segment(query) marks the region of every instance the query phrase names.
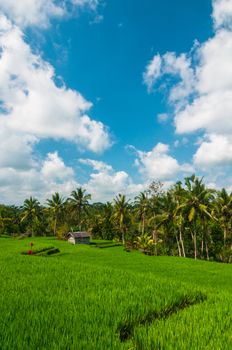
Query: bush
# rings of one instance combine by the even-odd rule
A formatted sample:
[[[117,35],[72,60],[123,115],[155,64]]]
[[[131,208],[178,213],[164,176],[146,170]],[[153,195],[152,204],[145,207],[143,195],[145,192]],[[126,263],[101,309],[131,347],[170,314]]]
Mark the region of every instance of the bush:
[[[227,263],[231,263],[232,261],[232,247],[225,247],[225,248],[223,247],[220,252],[220,253],[216,255],[216,260],[222,262]]]

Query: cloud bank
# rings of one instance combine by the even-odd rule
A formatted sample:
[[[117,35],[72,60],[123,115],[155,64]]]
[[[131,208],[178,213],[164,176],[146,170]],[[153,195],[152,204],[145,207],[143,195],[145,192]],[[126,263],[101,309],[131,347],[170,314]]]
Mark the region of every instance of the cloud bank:
[[[173,79],[172,84],[167,86],[169,90],[168,102],[173,108],[175,130],[177,134],[201,133],[203,136],[196,152],[193,156],[193,163],[200,169],[205,170],[209,170],[216,166],[232,165],[232,158],[230,155],[232,147],[232,58],[232,0],[214,0],[212,17],[214,28],[214,35],[203,44],[195,43],[193,49],[188,53],[183,53],[179,55],[172,52],[168,52],[164,55],[156,54],[148,64],[143,75],[144,82],[150,91],[158,85],[161,80],[166,78]]]

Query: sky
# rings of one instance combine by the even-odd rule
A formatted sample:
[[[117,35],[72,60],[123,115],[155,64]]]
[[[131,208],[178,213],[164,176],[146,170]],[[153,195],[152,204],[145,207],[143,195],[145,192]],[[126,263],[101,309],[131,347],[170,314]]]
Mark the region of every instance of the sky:
[[[225,188],[232,191],[232,0],[123,0],[19,0],[0,0],[0,203],[21,205],[28,196],[37,197],[43,204],[55,191],[67,198],[73,189],[81,186],[91,193],[93,201],[110,201],[119,193],[124,193],[130,198],[147,188],[153,180],[160,180],[166,188],[194,173],[204,177],[205,184],[212,188]]]

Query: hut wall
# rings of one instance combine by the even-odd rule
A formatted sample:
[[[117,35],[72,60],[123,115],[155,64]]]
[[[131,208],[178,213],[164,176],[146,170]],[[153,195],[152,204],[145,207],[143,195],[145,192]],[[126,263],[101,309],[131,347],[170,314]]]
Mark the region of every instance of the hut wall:
[[[90,238],[88,237],[78,237],[76,238],[75,239],[75,244],[89,244],[90,242]]]
[[[68,240],[69,242],[75,245],[76,243],[75,244],[75,239],[73,237],[69,237]]]

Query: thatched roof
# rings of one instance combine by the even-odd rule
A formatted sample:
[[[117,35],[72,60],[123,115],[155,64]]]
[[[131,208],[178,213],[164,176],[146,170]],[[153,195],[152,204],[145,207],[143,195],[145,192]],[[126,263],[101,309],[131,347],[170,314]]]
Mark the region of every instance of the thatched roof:
[[[69,232],[67,235],[68,239],[69,237],[78,238],[90,238],[91,236],[89,232],[83,231],[80,231],[76,232]]]

